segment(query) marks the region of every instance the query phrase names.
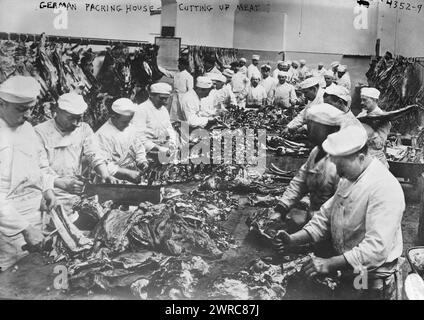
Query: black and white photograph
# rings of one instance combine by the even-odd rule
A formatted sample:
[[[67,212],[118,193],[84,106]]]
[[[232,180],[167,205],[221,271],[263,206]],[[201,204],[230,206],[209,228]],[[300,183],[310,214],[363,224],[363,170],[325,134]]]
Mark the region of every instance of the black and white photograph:
[[[290,300],[424,300],[424,38],[424,0],[105,0],[41,1],[37,0],[0,0],[0,300],[130,300],[158,304],[150,310],[156,319],[172,319],[233,316],[261,319],[268,318]]]

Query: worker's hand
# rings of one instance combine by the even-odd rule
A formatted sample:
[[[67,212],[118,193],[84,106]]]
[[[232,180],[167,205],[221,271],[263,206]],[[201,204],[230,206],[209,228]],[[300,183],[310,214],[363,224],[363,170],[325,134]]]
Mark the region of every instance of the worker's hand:
[[[22,231],[22,234],[28,246],[28,251],[35,251],[34,248],[38,247],[40,248],[42,244],[44,237],[41,231],[41,230],[35,228],[31,226],[28,227],[28,228]]]
[[[43,193],[43,197],[45,201],[46,207],[47,205],[47,210],[49,211],[53,210],[56,206],[57,204],[55,195],[53,190],[52,189],[48,189],[50,190],[47,190]]]
[[[169,148],[161,146],[158,147],[158,152],[164,154],[169,157],[171,154],[171,150]]]
[[[55,179],[55,186],[56,186],[72,194],[81,194],[83,190],[84,184],[84,183],[76,178],[72,177],[64,177],[60,178]]]
[[[275,211],[280,214],[280,216],[281,220],[285,220],[288,212],[287,208],[283,205],[279,203],[275,206],[274,211]]]
[[[117,183],[117,179],[110,175],[105,175],[107,176],[102,176],[101,179],[101,183],[117,184],[115,183]]]
[[[138,164],[137,167],[140,170],[138,171],[144,172],[148,169],[149,165],[148,161],[144,161],[144,162]]]
[[[274,239],[273,244],[275,248],[278,252],[280,252],[284,251],[284,248],[290,246],[291,242],[291,238],[289,234],[285,231],[283,230],[279,230],[275,236]]]
[[[330,266],[329,259],[326,259],[317,257],[313,257],[308,263],[307,262],[303,268],[303,269],[306,275],[311,278],[321,275],[326,275],[330,273]]]

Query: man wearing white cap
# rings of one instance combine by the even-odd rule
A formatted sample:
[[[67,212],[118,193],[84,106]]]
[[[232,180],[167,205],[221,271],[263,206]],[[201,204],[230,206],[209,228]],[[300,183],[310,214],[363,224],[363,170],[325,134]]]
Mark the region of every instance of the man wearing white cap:
[[[337,68],[337,73],[338,77],[337,84],[341,86],[346,87],[350,92],[351,88],[351,81],[349,73],[345,72],[347,71],[347,67],[344,65],[339,65]]]
[[[295,60],[291,62],[291,67],[289,70],[289,75],[291,80],[289,81],[292,83],[296,83],[300,82],[299,75],[299,62]]]
[[[249,80],[253,77],[251,76],[257,76],[260,78],[261,78],[261,74],[259,68],[258,69],[260,56],[258,55],[252,55],[252,62],[247,69],[247,77]]]
[[[306,79],[306,76],[309,71],[309,69],[306,65],[306,60],[302,59],[299,62],[300,65],[298,70],[299,80],[300,81],[302,81]]]
[[[334,80],[337,80],[338,78],[337,70],[340,64],[340,62],[336,61],[335,61],[330,64],[331,68],[331,70],[333,73]]]
[[[107,168],[106,160],[103,156],[93,131],[87,123],[82,122],[82,117],[88,106],[81,95],[72,92],[61,95],[58,100],[58,106],[55,118],[46,121],[36,126],[35,129],[44,148],[48,159],[50,172],[55,175],[55,193],[59,203],[63,205],[68,214],[72,214],[72,206],[78,200],[84,184],[79,178],[83,172],[83,160],[88,162],[100,177],[102,181],[110,183],[114,181]]]
[[[211,79],[207,77],[200,76],[196,80],[195,88],[184,95],[181,102],[181,116],[180,121],[187,122],[190,127],[193,128],[199,127],[204,128],[209,125],[216,123],[215,117],[209,116],[202,116],[201,103],[201,99],[207,98],[209,94],[213,87],[213,83]]]
[[[137,110],[134,116],[133,123],[137,131],[140,131],[144,133],[144,144],[146,152],[152,155],[165,154],[170,155],[176,148],[178,144],[177,134],[172,126],[169,114],[166,108],[172,89],[170,85],[166,83],[153,83],[149,89],[149,99],[142,104],[138,105]],[[176,113],[178,120],[181,115],[180,109],[179,107]],[[182,103],[184,95],[192,91],[189,91],[181,96],[181,103]],[[156,156],[153,157],[156,161]]]
[[[324,75],[325,87],[326,88],[328,88],[334,85],[335,85],[334,80],[334,74],[331,70],[327,70]]]
[[[275,80],[278,81],[278,75],[280,71],[285,71],[283,70],[284,66],[284,61],[281,60],[277,62],[277,68],[273,71],[273,75],[272,75]]]
[[[378,107],[378,100],[381,92],[375,88],[361,88],[361,103],[363,110],[357,117],[362,123],[368,134],[368,141],[369,153],[381,161],[387,167],[389,167],[385,154],[385,148],[387,139],[391,129],[391,123],[388,121],[381,122],[369,121],[363,121],[368,116],[380,115],[384,113],[382,109]]]
[[[271,90],[268,95],[268,103],[281,108],[285,109],[289,108],[297,102],[297,97],[294,86],[288,83],[287,84],[287,79],[288,73],[283,71],[278,74],[278,83]]]
[[[32,108],[35,104],[41,88],[38,82],[33,77],[14,76],[0,84],[0,272],[6,270],[27,254],[20,248],[26,244],[32,248],[37,247],[43,241],[42,226],[42,215],[40,208],[43,197],[46,202],[48,211],[55,207],[56,201],[53,189],[54,177],[47,172],[48,163],[33,127],[26,121]]]
[[[187,59],[180,58],[178,61],[178,67],[179,71],[174,75],[173,80],[173,92],[170,101],[170,115],[171,121],[177,121],[178,117],[177,114],[182,95],[190,90],[192,90],[194,86],[194,81],[192,75],[188,72],[189,64]]]
[[[142,139],[143,137],[138,134],[134,126],[131,122],[133,118],[136,108],[132,101],[126,98],[120,98],[113,102],[111,109],[111,115],[109,120],[95,133],[104,156],[108,163],[108,167],[110,174],[119,179],[137,183],[141,174],[136,170],[145,171],[148,166],[148,162],[146,158],[146,154]]]
[[[324,65],[321,61],[320,64],[319,62],[316,70],[315,68],[312,72],[313,76],[324,76],[324,74],[325,74],[327,70],[324,67]]]
[[[246,78],[247,76],[247,68],[246,63],[247,65],[247,60],[244,58],[240,58],[239,63],[239,67],[238,65],[239,71],[239,72],[243,74]]]
[[[242,108],[244,108],[246,103],[245,98],[245,93],[247,89],[249,83],[249,79],[247,78],[245,73],[243,73],[237,66],[236,68],[235,73],[232,78],[231,83],[232,90],[235,96],[237,101],[237,105]]]
[[[283,220],[287,214],[302,198],[308,194],[310,195],[310,209],[309,214],[302,216],[303,212],[297,212],[291,215],[291,219],[296,225],[300,225],[310,219],[312,212],[316,211],[329,199],[333,196],[337,187],[339,180],[335,165],[331,162],[330,158],[322,148],[322,144],[328,135],[338,131],[340,127],[340,120],[343,116],[343,112],[332,106],[324,103],[316,105],[310,108],[307,113],[308,139],[314,146],[306,162],[301,167],[296,175],[292,180],[282,196],[278,198],[278,203],[276,210],[281,213]]]
[[[271,90],[273,90],[277,84],[278,82],[277,80],[270,76],[271,68],[269,65],[262,65],[261,68],[262,80],[260,81],[260,85],[262,85],[265,89],[267,96],[270,94]]]
[[[355,125],[363,126],[350,110],[350,106],[351,100],[350,92],[344,87],[336,85],[332,85],[324,90],[324,102],[329,104],[335,107],[343,112],[344,114],[343,120],[341,124],[342,127],[345,127]]]
[[[262,85],[259,84],[261,78],[257,75],[253,75],[250,81],[250,85],[247,87],[245,95],[246,95],[246,108],[260,108],[265,106],[267,102],[267,95],[265,89]]]
[[[403,250],[401,222],[405,206],[404,194],[400,185],[396,178],[386,169],[382,163],[368,154],[367,141],[367,134],[364,129],[358,126],[352,126],[343,129],[329,136],[323,144],[324,151],[328,153],[336,166],[337,172],[341,178],[334,196],[325,203],[302,230],[294,234],[290,235],[280,230],[277,236],[284,245],[300,245],[330,238],[335,252],[331,258],[314,258],[303,268],[309,277],[322,276],[339,271],[341,272],[340,284],[334,292],[338,298],[363,299],[394,299],[399,292],[396,292],[396,279],[399,275],[398,262]],[[359,287],[353,287],[360,272],[366,272]]]
[[[227,85],[227,78],[224,74],[220,75],[216,74],[209,74],[208,77],[213,81],[215,88],[211,91],[209,95],[203,99],[201,99],[201,109],[203,109],[203,104],[205,100],[211,100],[212,109],[213,111],[208,115],[212,116],[218,113],[226,111],[226,108],[232,105],[237,105],[237,101],[235,96],[232,90],[230,85]],[[227,68],[224,72],[228,73]]]
[[[298,85],[302,93],[308,102],[304,108],[287,126],[287,130],[294,131],[300,128],[305,125],[305,116],[307,111],[310,107],[314,105],[323,103],[323,97],[324,91],[320,88],[319,79],[320,78],[314,77],[305,80]]]

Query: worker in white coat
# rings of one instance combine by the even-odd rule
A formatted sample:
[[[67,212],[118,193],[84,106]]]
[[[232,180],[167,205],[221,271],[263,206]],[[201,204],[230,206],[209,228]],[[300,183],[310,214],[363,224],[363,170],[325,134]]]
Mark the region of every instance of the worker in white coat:
[[[337,81],[338,79],[338,68],[340,64],[340,62],[338,61],[334,61],[330,64],[331,70],[333,73],[334,81]]]
[[[306,79],[307,78],[307,74],[310,72],[308,67],[306,65],[306,60],[302,59],[299,62],[299,70],[298,68],[299,81],[302,81]]]
[[[202,116],[201,103],[201,99],[208,97],[210,92],[213,88],[213,83],[211,79],[207,77],[200,76],[196,80],[195,88],[184,95],[182,99],[181,106],[181,111],[182,117],[180,120],[188,123],[191,128],[195,128],[197,127],[204,128],[209,125],[216,123],[216,118],[212,116]]]
[[[245,96],[246,94],[246,107],[249,108],[260,108],[265,106],[267,102],[267,96],[265,88],[261,85],[259,83],[261,78],[257,75],[253,75],[250,81],[250,85],[246,88]]]
[[[317,69],[315,69],[312,71],[312,75],[315,76],[324,76],[324,74],[325,74],[327,70],[324,67],[324,63],[320,62],[319,62],[317,66]]]
[[[237,105],[237,101],[233,92],[231,88],[227,83],[227,78],[224,74],[220,75],[216,74],[208,74],[208,77],[213,81],[214,87],[211,91],[209,95],[203,99],[201,99],[201,105],[205,100],[209,102],[208,100],[209,98],[212,104],[213,113],[210,113],[211,116],[227,111],[227,107],[231,105]],[[228,73],[227,68],[224,72]]]
[[[343,122],[341,123],[341,127],[345,127],[354,125],[363,126],[360,122],[351,111],[350,107],[351,99],[350,92],[344,87],[336,85],[332,85],[324,90],[323,99],[324,97],[324,103],[327,103],[335,107],[343,112],[344,114]]]
[[[137,110],[133,119],[133,124],[137,131],[141,132],[143,136],[145,151],[154,161],[158,160],[156,156],[160,154],[169,155],[175,151],[178,146],[178,136],[171,123],[169,114],[165,106],[166,106],[172,90],[172,87],[166,83],[153,83],[149,89],[149,99],[143,103],[137,106]],[[181,118],[181,112],[179,108],[177,115]],[[181,104],[183,101],[184,93],[181,99]],[[188,91],[186,94],[192,91]],[[179,117],[177,120],[181,120]]]
[[[46,121],[36,126],[35,130],[45,150],[48,159],[50,172],[55,176],[54,184],[55,188],[55,193],[59,204],[61,204],[68,214],[72,214],[72,207],[74,203],[78,201],[84,185],[80,178],[83,174],[83,162],[87,162],[91,168],[93,168],[103,182],[113,183],[115,181],[108,170],[106,160],[103,156],[93,131],[87,123],[82,122],[82,117],[88,106],[81,95],[72,92],[61,95],[58,100],[58,106],[55,118]]]
[[[270,94],[271,90],[273,90],[277,84],[278,82],[277,80],[272,77],[271,78],[270,72],[271,74],[271,66],[267,65],[262,65],[261,68],[262,80],[260,81],[260,85],[262,85],[265,89],[267,96]]]
[[[306,99],[307,103],[303,110],[299,112],[299,113],[287,126],[286,130],[295,131],[302,127],[306,124],[305,120],[305,116],[307,111],[310,107],[314,105],[324,103],[323,98],[324,92],[321,87],[319,83],[320,79],[316,77],[312,77],[305,80],[299,84],[299,88]]]
[[[173,76],[173,92],[170,101],[171,101],[170,114],[171,122],[178,121],[178,116],[177,114],[182,95],[188,91],[193,89],[194,83],[192,75],[188,72],[189,64],[187,59],[180,58],[178,61],[178,67],[179,71]]]
[[[280,71],[284,71],[284,61],[281,60],[277,62],[277,68],[274,70],[272,75],[274,79],[278,81],[278,75]]]
[[[337,73],[338,77],[337,84],[341,86],[346,87],[350,92],[351,88],[351,81],[349,73],[347,71],[347,67],[344,65],[339,65],[337,68]]]
[[[247,60],[244,58],[240,58],[238,65],[238,68],[241,74],[243,74],[246,78],[247,76],[247,68],[246,63],[247,65]]]
[[[246,99],[245,93],[249,84],[249,80],[246,76],[239,68],[235,66],[235,73],[232,78],[231,83],[231,85],[232,89],[237,101],[237,105],[242,108],[244,108],[246,103],[245,97]]]
[[[26,121],[32,108],[35,104],[41,88],[38,82],[33,77],[14,76],[3,82],[0,86],[0,272],[8,269],[28,253],[21,248],[26,244],[33,249],[41,244],[43,239],[42,228],[42,215],[40,208],[43,197],[49,210],[54,209],[56,202],[53,189],[54,177],[47,173],[48,163],[33,127]]]
[[[404,196],[401,185],[382,163],[368,154],[367,142],[368,138],[364,128],[352,126],[343,129],[329,136],[323,144],[323,149],[331,158],[341,179],[334,196],[326,202],[303,229],[291,235],[281,230],[277,235],[280,244],[292,246],[331,239],[334,253],[325,258],[315,257],[302,268],[309,277],[325,276],[339,272],[341,273],[340,282],[334,292],[335,297],[342,299],[395,299],[398,294],[396,286],[399,270],[398,260],[401,256],[403,250],[401,222],[405,206]],[[362,284],[358,285],[358,281],[353,280],[362,274]]]
[[[389,167],[385,154],[385,150],[387,139],[391,129],[391,125],[390,121],[369,121],[371,122],[363,123],[363,125],[368,135],[368,145],[370,154],[378,159],[387,167]],[[375,88],[361,88],[361,105],[363,109],[357,116],[359,118],[368,116],[379,115],[384,113],[382,109],[378,107],[378,100],[381,92]]]
[[[322,147],[322,143],[326,140],[327,136],[339,130],[340,128],[340,121],[344,113],[333,106],[324,103],[316,105],[307,112],[308,139],[314,146],[307,160],[301,167],[284,192],[282,196],[278,197],[278,204],[276,208],[280,213],[283,220],[290,211],[304,196],[309,194],[310,198],[310,207],[308,212],[303,212],[297,213],[297,217],[289,216],[297,225],[301,225],[307,222],[311,217],[313,212],[319,210],[322,204],[332,197],[336,191],[339,180],[336,167]]]
[[[324,78],[325,84],[324,88],[329,88],[331,86],[335,85],[334,80],[334,75],[333,71],[329,70],[328,69],[324,75]]]
[[[124,98],[119,98],[112,103],[111,110],[111,115],[107,122],[95,133],[99,143],[99,146],[108,165],[108,169],[111,175],[121,180],[126,180],[131,182],[138,183],[140,179],[140,173],[144,171],[149,167],[143,142],[143,135],[139,133],[131,122],[133,118],[136,108],[134,104],[130,99]]]
[[[278,74],[278,82],[271,90],[268,95],[268,103],[279,107],[283,109],[287,109],[294,105],[297,101],[297,97],[294,86],[287,82],[288,73],[283,71]]]
[[[261,78],[261,74],[259,68],[259,64],[260,56],[258,55],[252,55],[252,62],[247,69],[247,77],[249,80],[253,77],[251,76],[256,76],[260,78]]]

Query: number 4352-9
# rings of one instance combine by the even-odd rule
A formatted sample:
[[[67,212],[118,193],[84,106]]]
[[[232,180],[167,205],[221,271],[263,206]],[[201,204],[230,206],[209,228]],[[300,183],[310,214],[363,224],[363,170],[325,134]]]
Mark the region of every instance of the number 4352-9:
[[[422,8],[422,5],[412,6],[411,5],[409,2],[400,2],[391,0],[387,0],[386,3],[388,5],[392,8],[394,9],[398,8],[402,10],[406,10],[409,11],[413,9],[417,9],[419,14]]]

